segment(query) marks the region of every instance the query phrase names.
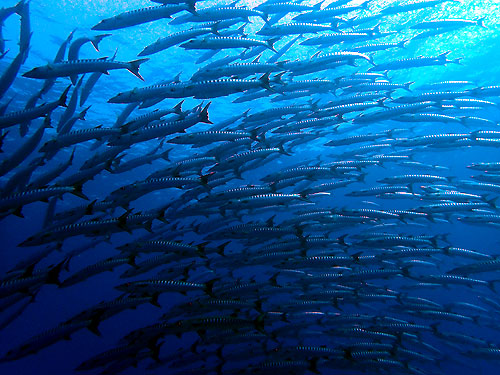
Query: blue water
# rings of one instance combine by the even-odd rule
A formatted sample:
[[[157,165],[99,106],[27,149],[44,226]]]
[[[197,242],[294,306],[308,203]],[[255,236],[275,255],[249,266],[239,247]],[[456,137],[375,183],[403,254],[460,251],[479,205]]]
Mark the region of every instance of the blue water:
[[[451,80],[473,81],[476,87],[499,84],[500,76],[498,40],[499,35],[500,4],[493,0],[465,0],[444,3],[433,8],[385,17],[380,30],[398,32],[384,41],[409,39],[416,34],[407,27],[423,20],[451,18],[477,19],[484,16],[487,29],[474,26],[433,37],[411,41],[406,49],[395,49],[374,54],[375,63],[404,57],[431,56],[451,50],[449,59],[462,58],[462,64],[408,69],[390,72],[391,81],[399,83],[414,81],[414,89],[429,83]],[[32,36],[28,58],[0,105],[12,100],[6,112],[24,109],[25,102],[43,85],[43,81],[20,77],[28,70],[52,61],[60,45],[74,29],[76,38],[101,33],[89,29],[104,18],[153,4],[145,0],[133,0],[125,2],[61,0],[55,3],[41,0],[31,0],[30,7]],[[177,302],[192,298],[173,293],[160,295],[161,308],[146,304],[124,311],[100,324],[101,337],[82,329],[71,335],[71,340],[62,340],[34,354],[15,361],[0,364],[1,374],[70,374],[83,361],[97,354],[115,347],[121,337],[134,330],[154,323]],[[102,301],[109,301],[122,294],[113,288],[125,281],[118,277],[131,266],[122,264],[111,272],[103,272],[67,289],[45,284],[21,315],[0,332],[0,355],[21,344],[29,338],[61,323]],[[185,50],[177,46],[153,55],[141,68],[144,83],[125,70],[116,70],[100,78],[85,105],[92,105],[85,120],[77,122],[74,130],[99,126],[112,126],[125,104],[108,104],[107,100],[118,93],[173,78],[181,71],[181,80],[188,80],[200,66],[194,63],[204,52]],[[258,179],[270,173],[301,162],[314,162],[320,155],[322,163],[342,159],[342,153],[361,145],[336,148],[323,147],[324,141],[347,136],[412,126],[412,135],[469,132],[473,130],[460,125],[419,123],[409,124],[386,121],[337,135],[332,133],[294,148],[290,156],[280,156],[268,164],[243,173],[243,180],[234,179],[223,188],[262,183]],[[470,226],[451,219],[447,222],[410,221],[406,223],[391,221],[373,230],[418,235],[448,234],[448,244],[495,256],[499,254],[498,228],[493,226]],[[415,172],[396,163],[388,163],[381,167],[367,167],[365,180],[331,192],[328,196],[314,198],[315,208],[341,208],[408,209],[431,203],[412,199],[387,200],[370,197],[352,198],[344,194],[378,185],[377,180],[389,176]],[[158,21],[113,31],[112,35],[101,42],[99,53],[86,43],[80,51],[80,58],[96,58],[116,55],[118,61],[133,61],[140,51],[160,37],[188,27],[168,25],[168,20]],[[41,230],[47,207],[47,203],[37,202],[23,207],[23,219],[11,214],[0,222],[1,253],[0,270],[2,275],[41,247],[16,247],[25,239]],[[466,168],[472,162],[499,162],[498,147],[458,147],[416,153],[415,161],[446,167],[450,170],[435,172],[461,180],[480,173]],[[163,159],[119,175],[103,172],[84,184],[83,190],[90,200],[101,200],[118,187],[140,180],[169,164]],[[440,351],[442,373],[469,374],[476,365],[479,373],[492,374],[497,372],[496,363],[468,356],[469,346],[453,348],[432,337],[426,341]],[[116,247],[147,234],[147,230],[139,229],[132,233],[119,233],[71,260],[69,270],[62,273],[62,279],[82,268],[118,254]],[[477,296],[483,293],[498,302],[498,296],[484,287],[452,287],[433,289],[424,288],[413,294],[444,304],[457,301],[479,304]],[[250,108],[252,114],[275,105],[265,98],[241,104],[232,103],[241,93],[213,99],[208,113],[214,125]],[[495,346],[500,345],[497,326],[489,324],[443,322],[439,329],[463,333],[483,339]],[[0,73],[6,69],[18,52],[19,16],[13,15],[4,23],[3,34],[8,52],[0,62]],[[134,212],[145,211],[178,200],[183,191],[168,189],[148,194],[130,205]],[[60,262],[70,251],[92,241],[89,237],[78,236],[65,240],[61,251],[54,251],[36,266],[41,269]],[[189,346],[197,337],[191,333],[179,338],[167,335],[160,355],[179,351],[179,358],[189,352]],[[177,228],[212,225],[223,219],[218,215],[177,217],[167,215],[167,221],[178,224]],[[293,215],[293,210],[279,209],[243,215],[243,222],[266,220],[276,212],[278,224]],[[73,173],[96,152],[91,149],[92,141],[77,145],[74,163],[63,176]],[[357,67],[344,67],[336,71],[327,70],[302,77],[307,78],[332,78],[365,70],[370,66],[363,62]],[[368,305],[348,305],[341,313],[383,314],[388,305],[375,302]],[[267,278],[266,267],[255,268],[234,264],[235,273],[244,280]],[[191,149],[187,146],[174,145],[170,156],[173,162],[208,151],[210,147]],[[157,374],[175,372],[165,367],[155,370],[144,370],[153,360],[147,359],[125,370],[125,374]],[[10,155],[23,141],[14,126],[4,141],[2,157]],[[126,160],[145,154],[158,145],[159,139],[131,146],[126,152]],[[422,268],[424,272],[441,273],[467,260],[451,258],[428,259],[437,263],[437,269]],[[176,232],[172,228],[168,233],[175,241],[202,243],[203,236],[188,230]],[[295,45],[281,60],[310,57],[318,50]],[[40,103],[55,100],[69,83],[68,78],[60,78]],[[66,194],[56,205],[57,212],[83,204],[82,199]],[[67,160],[72,150],[67,148],[57,154],[49,164],[40,168],[34,175]],[[487,108],[473,115],[499,122],[498,108]],[[345,234],[353,235],[362,231],[359,227],[348,227],[331,232],[332,238]],[[367,15],[374,14],[393,2],[373,0]],[[395,278],[376,282],[396,290],[405,282]],[[253,22],[244,30],[250,35],[262,27],[263,21],[252,17]],[[429,375],[436,369],[424,361],[411,361]],[[167,99],[152,108],[172,108],[180,99]],[[234,239],[227,248],[236,254],[246,245]],[[186,97],[183,108],[191,109],[203,101]],[[323,104],[335,98],[333,93],[315,95]],[[500,312],[481,304],[488,312],[494,323]],[[354,370],[329,370],[321,371],[330,374],[359,373]],[[56,136],[55,129],[48,129],[41,144]],[[227,3],[217,1],[202,1],[200,8]],[[188,131],[210,130],[210,125],[198,124]],[[156,269],[135,278],[139,280],[155,277]],[[51,118],[55,124],[64,110],[57,108]],[[262,1],[240,1],[238,5],[256,6]],[[306,105],[308,97],[284,103]],[[28,136],[42,123],[39,119],[33,121]],[[488,280],[500,279],[497,274],[480,274]],[[2,0],[1,7],[13,6],[16,1]],[[340,51],[340,46],[331,46],[323,52]],[[19,168],[27,165],[37,154],[33,153]],[[16,309],[17,304],[0,314],[5,316]],[[220,245],[225,238],[210,241],[213,246]],[[261,59],[272,57],[272,51],[265,51]],[[275,44],[280,47],[290,39],[284,38]],[[130,118],[147,112],[134,111]],[[290,187],[282,192],[299,192]],[[152,232],[161,226],[156,220]],[[226,56],[223,50],[214,59]],[[0,180],[4,184],[12,172]],[[212,359],[207,362],[209,367],[215,365]],[[225,282],[237,282],[227,276]],[[498,96],[487,100],[499,102]],[[114,215],[125,212],[120,207]],[[100,373],[99,368],[87,373]],[[414,322],[427,321],[415,317]],[[316,343],[324,344],[320,337]]]

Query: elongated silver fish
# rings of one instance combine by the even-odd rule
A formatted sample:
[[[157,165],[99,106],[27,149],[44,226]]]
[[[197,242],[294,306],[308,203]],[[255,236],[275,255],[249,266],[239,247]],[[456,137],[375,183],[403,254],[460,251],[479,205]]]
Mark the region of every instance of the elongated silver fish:
[[[110,60],[106,57],[103,58],[97,59],[62,61],[57,63],[50,63],[44,66],[34,68],[22,75],[29,78],[45,79],[49,78],[69,76],[74,84],[76,83],[77,77],[80,74],[92,72],[98,72],[106,74],[109,74],[109,70],[124,69],[129,71],[143,81],[144,79],[139,72],[139,68],[141,64],[149,60],[148,58],[140,59],[127,62],[119,62]]]

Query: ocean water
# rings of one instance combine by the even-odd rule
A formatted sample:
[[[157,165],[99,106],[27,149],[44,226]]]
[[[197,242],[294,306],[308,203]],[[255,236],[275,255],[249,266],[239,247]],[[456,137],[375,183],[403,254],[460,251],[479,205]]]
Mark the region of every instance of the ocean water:
[[[170,149],[169,160],[159,159],[121,174],[104,170],[81,184],[88,201],[68,193],[55,201],[55,217],[46,202],[24,204],[21,217],[5,210],[0,221],[2,292],[0,356],[7,355],[0,365],[1,374],[71,374],[84,361],[121,345],[119,340],[134,331],[162,321],[187,328],[181,336],[166,330],[148,342],[132,341],[127,344],[137,350],[82,373],[113,373],[136,374],[240,373],[405,374],[495,374],[500,357],[498,271],[465,273],[463,286],[451,281],[428,282],[458,267],[496,258],[500,254],[497,217],[472,225],[463,219],[498,214],[496,199],[500,192],[465,184],[477,175],[498,177],[494,170],[466,168],[474,163],[500,163],[498,150],[499,92],[487,95],[480,88],[498,85],[500,3],[493,0],[446,1],[429,8],[381,16],[357,28],[380,27],[381,32],[395,32],[380,39],[313,46],[297,44],[315,35],[306,32],[278,61],[304,60],[373,43],[407,42],[406,47],[366,53],[376,65],[403,58],[436,56],[449,51],[448,58],[457,63],[389,70],[387,76],[391,83],[411,83],[411,92],[400,89],[382,92],[386,108],[399,106],[398,99],[441,90],[425,86],[444,81],[469,81],[467,85],[445,90],[469,90],[456,98],[489,101],[477,104],[438,99],[422,110],[404,112],[411,117],[423,112],[452,116],[450,122],[396,122],[397,115],[358,126],[356,120],[381,110],[377,108],[346,112],[341,123],[307,128],[283,142],[278,141],[270,114],[256,124],[241,118],[222,129],[242,132],[257,128],[258,141],[231,153],[282,146],[287,154],[274,150],[269,157],[243,164],[249,169],[216,169],[228,161],[220,158],[180,175],[197,180],[195,185],[155,190],[130,201],[127,210],[117,203],[113,209],[89,211],[85,216],[57,222],[57,213],[106,200],[109,194],[186,159],[213,155],[219,140],[200,147],[169,143],[180,132],[134,144],[109,160],[111,167],[148,153]],[[111,58],[116,52],[116,61],[134,61],[143,48],[163,36],[192,27],[193,23],[170,25],[167,18],[112,31],[90,30],[102,20],[120,13],[158,4],[143,0],[113,2],[98,0],[53,2],[33,0],[29,3],[31,37],[27,58],[0,101],[8,113],[24,109],[29,99],[40,90],[46,80],[23,77],[24,73],[53,61],[62,43],[74,31],[73,39],[111,33],[100,42],[98,52],[88,42],[80,49],[80,59]],[[248,94],[243,92],[208,98],[168,98],[146,109],[135,109],[126,121],[156,109],[170,109],[183,99],[183,111],[209,104],[209,123],[198,123],[186,130],[187,134],[209,130],[234,116],[283,106],[308,105],[296,118],[292,113],[282,116],[285,128],[298,119],[316,118],[319,111],[348,93],[347,86],[323,91],[316,86],[304,97],[276,102],[282,86],[306,79],[334,80],[365,72],[374,65],[360,58],[356,63],[294,76],[292,70],[284,70],[283,83],[273,83],[262,97],[238,104],[233,101]],[[100,77],[84,105],[76,107],[77,114],[90,105],[85,120],[76,121],[73,130],[113,126],[127,105],[107,102],[118,93],[175,79],[187,82],[199,68],[227,55],[240,56],[232,62],[246,62],[243,49],[224,49],[206,61],[197,63],[206,51],[184,49],[177,45],[152,55],[140,68],[144,83],[123,68]],[[124,263],[67,287],[43,282],[8,292],[7,280],[22,280],[64,262],[58,283],[90,265],[124,254],[117,247],[147,238],[196,245],[207,248],[207,257],[185,253],[135,277],[120,277],[126,271],[140,267]],[[99,336],[82,327],[34,350],[10,361],[7,352],[17,350],[32,337],[67,322],[101,302],[128,296],[151,298],[152,293],[118,291],[115,287],[123,283],[160,278],[215,286],[212,294],[203,289],[185,293],[163,292],[158,295],[158,306],[145,302],[103,318],[109,307],[91,314],[91,322],[99,322]],[[6,194],[11,178],[41,155],[40,146],[57,136],[57,125],[65,108],[57,107],[51,115],[52,125],[30,155],[1,178],[3,201],[11,194],[30,190],[29,183],[74,155],[72,165],[47,186],[57,186],[57,179],[75,174],[93,155],[108,150],[114,138],[105,138],[99,147],[93,139],[64,148],[33,170],[31,177]],[[279,194],[297,194],[284,203],[264,205],[235,199],[210,200],[223,190],[246,186],[268,186],[266,176],[276,183],[285,169],[299,166],[330,168],[322,173],[304,173],[292,184],[273,191]],[[40,246],[19,246],[24,240],[39,233],[53,233],[57,226],[129,216],[162,208],[135,228],[115,226],[107,230],[66,237],[67,229]],[[354,196],[350,193],[383,185],[379,179],[408,174],[426,174],[448,178],[448,188],[436,187],[442,182],[406,182],[408,196]],[[413,26],[430,20],[483,18],[485,27],[474,25],[419,39]],[[19,51],[20,16],[15,13],[6,19],[2,29],[6,54],[0,61],[0,75],[5,73]],[[8,160],[41,125],[44,119],[32,119],[28,134],[21,138],[19,124],[5,128],[0,161]],[[405,139],[451,133],[465,134],[461,140],[405,146]],[[372,0],[367,9],[341,14],[345,19],[374,15],[397,2]],[[290,254],[260,259],[266,245],[299,241]],[[61,76],[36,105],[55,101],[72,81]],[[455,207],[444,213],[429,213],[427,205],[449,202],[479,203],[474,208]],[[331,147],[326,142],[383,132],[376,140]],[[429,193],[456,191],[480,196],[451,200],[433,200]],[[406,248],[437,248],[436,254],[388,258]],[[394,275],[348,280],[350,274],[369,270],[394,270]],[[351,180],[348,186],[309,194],[307,189],[322,183]],[[257,16],[243,29],[249,38],[267,39],[256,34],[265,23]],[[381,233],[404,237],[435,236],[421,245],[408,246],[403,238],[387,240]],[[374,165],[335,170],[331,162],[370,160]],[[372,216],[396,210],[413,210],[427,218]],[[36,262],[16,267],[35,253],[53,245],[58,247]],[[309,354],[296,348],[307,345],[337,350],[336,354]],[[306,242],[315,238],[344,239],[345,243],[314,247]],[[241,320],[213,327],[200,319],[213,316]],[[254,307],[209,306],[214,299],[245,302]],[[341,214],[363,222],[335,226],[330,214]],[[229,176],[225,185],[199,189],[205,177],[209,182],[219,176]],[[349,257],[339,261],[304,262],[314,255]],[[227,288],[245,283],[257,284],[246,292],[224,293]],[[330,211],[318,219],[297,219],[302,212]],[[199,1],[195,9],[226,5],[231,2]],[[311,277],[330,272],[342,275],[312,283]],[[138,253],[135,265],[162,253]],[[286,34],[274,43],[277,51],[294,37]],[[397,320],[421,326],[396,328],[387,325]],[[382,162],[380,155],[402,156],[407,159]],[[239,1],[238,6],[256,7],[264,1]],[[263,231],[235,227],[240,224],[257,224]],[[290,23],[297,12],[290,12],[277,23]],[[266,48],[259,61],[265,62],[275,54]],[[363,243],[356,235],[366,234],[376,245]],[[385,145],[371,152],[357,148],[379,144]],[[469,249],[475,253],[449,253],[450,248]],[[337,296],[321,296],[321,290],[337,291]],[[227,243],[223,256],[214,252],[217,247]],[[3,0],[0,7],[15,6],[15,1]],[[159,347],[159,359],[155,360],[150,349]],[[298,301],[309,301],[311,307],[292,305]],[[359,213],[350,209],[372,209],[378,212]],[[72,252],[88,245],[88,249],[73,257]],[[174,268],[187,263],[185,274]],[[271,227],[288,233],[269,234]],[[156,274],[167,268],[171,277]],[[239,336],[259,332],[259,338]],[[258,79],[261,73],[243,78]]]

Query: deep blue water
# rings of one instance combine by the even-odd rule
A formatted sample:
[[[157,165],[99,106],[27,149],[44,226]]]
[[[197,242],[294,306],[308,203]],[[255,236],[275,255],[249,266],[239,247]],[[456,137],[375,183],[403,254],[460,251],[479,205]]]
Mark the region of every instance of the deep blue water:
[[[449,59],[461,58],[462,63],[389,71],[391,83],[413,82],[413,93],[426,84],[450,80],[471,81],[475,87],[497,85],[500,80],[498,37],[499,4],[492,0],[457,2],[446,2],[433,8],[381,18],[380,30],[397,32],[382,41],[400,41],[415,36],[410,26],[426,20],[452,18],[477,19],[484,16],[486,28],[472,26],[433,37],[411,40],[406,48],[373,53],[375,63],[422,55],[431,57],[450,50]],[[52,61],[63,41],[75,29],[74,38],[102,33],[89,29],[103,19],[125,11],[152,5],[149,1],[108,2],[99,0],[50,2],[33,0],[30,5],[32,35],[28,57],[11,87],[0,101],[1,106],[10,101],[7,112],[23,109],[28,99],[43,86],[43,81],[21,77],[28,70]],[[15,361],[0,364],[2,374],[69,374],[84,360],[117,346],[118,340],[129,332],[156,322],[179,302],[197,298],[200,294],[163,293],[159,298],[160,308],[147,304],[123,311],[99,324],[100,338],[84,329],[38,352]],[[37,334],[60,324],[101,301],[109,301],[122,295],[114,287],[126,281],[120,277],[131,265],[122,265],[109,272],[103,272],[68,288],[44,284],[22,314],[0,332],[0,353],[4,354]],[[282,155],[268,163],[253,168],[214,191],[252,184],[262,184],[261,177],[302,162],[311,165],[353,159],[342,154],[368,143],[326,148],[325,141],[361,134],[375,133],[394,128],[405,129],[393,137],[411,137],[429,134],[470,132],[476,130],[497,130],[493,127],[466,127],[461,124],[379,122],[357,129],[349,129],[349,121],[359,113],[345,115],[347,122],[336,131],[331,128],[307,143],[289,149],[291,156]],[[144,83],[125,70],[117,70],[101,77],[83,108],[91,104],[85,121],[78,121],[73,130],[98,126],[111,127],[126,105],[106,103],[108,99],[121,92],[173,78],[181,71],[181,81],[187,81],[201,65],[194,62],[205,52],[185,50],[175,46],[152,56],[140,69]],[[498,227],[493,225],[467,225],[456,219],[471,212],[457,212],[441,221],[415,220],[381,220],[376,225],[350,226],[316,233],[334,238],[347,234],[347,242],[354,242],[349,236],[365,231],[423,235],[447,234],[447,242],[440,242],[440,247],[453,246],[473,250],[496,257],[499,253]],[[499,345],[497,319],[499,311],[481,302],[479,294],[499,302],[498,294],[482,286],[452,286],[413,289],[407,293],[445,305],[456,301],[472,303],[487,309],[488,313],[464,310],[466,316],[482,315],[482,320],[460,324],[445,321],[439,324],[439,331],[463,333],[483,340],[495,348]],[[376,186],[383,177],[420,172],[396,162],[364,168],[366,179],[332,191],[330,195],[310,197],[315,209],[369,208],[382,210],[409,209],[432,203],[415,199],[382,199],[378,197],[349,197],[347,193]],[[80,58],[116,57],[120,61],[132,61],[145,46],[170,33],[189,28],[190,24],[174,26],[164,19],[114,31],[100,43],[99,53],[86,43],[80,51]],[[4,275],[18,263],[42,247],[20,247],[16,246],[42,229],[48,203],[36,202],[23,207],[24,219],[10,214],[0,222],[1,253],[0,272]],[[458,144],[441,149],[400,151],[402,155],[413,154],[413,160],[449,169],[421,172],[454,177],[453,183],[481,173],[465,168],[473,162],[499,162],[498,147],[466,146]],[[480,373],[494,374],[498,363],[469,355],[474,347],[458,343],[456,347],[446,345],[437,337],[424,333],[421,340],[436,347],[439,366],[416,360],[408,361],[426,373],[466,374],[477,368]],[[222,215],[184,215],[166,210],[166,226],[154,219],[152,231],[165,239],[200,244],[205,234],[192,231],[197,225],[224,228]],[[101,201],[114,189],[141,180],[170,164],[164,160],[157,160],[132,171],[117,175],[104,171],[82,186],[90,201]],[[116,247],[148,234],[144,228],[130,234],[124,231],[71,259],[68,268],[61,273],[62,281],[77,270],[118,254]],[[210,99],[209,117],[215,125],[248,109],[250,114],[282,104],[270,102],[269,97],[239,104],[231,102],[244,94],[238,94]],[[233,261],[214,270],[219,282],[236,283],[240,280],[268,280],[270,263],[248,268],[234,255]],[[436,321],[391,311],[391,303],[370,302],[347,304],[341,311],[331,307],[325,311],[346,314],[369,314],[394,317],[429,325]],[[275,213],[277,226],[309,206],[227,213],[235,219],[227,226],[268,219]],[[132,212],[137,213],[178,201],[186,189],[164,189],[146,195],[131,203]],[[0,62],[0,72],[5,71],[18,52],[20,17],[14,13],[4,24],[3,34],[8,52]],[[35,269],[44,269],[61,261],[73,250],[92,241],[92,236],[65,239],[61,251],[54,251],[38,263]],[[198,337],[192,332],[179,339],[172,335],[165,336],[160,356],[179,352],[179,358],[189,354],[189,347]],[[28,135],[21,139],[16,126],[10,128],[3,144],[1,156],[7,158],[39,127],[42,119],[32,120]],[[437,266],[417,268],[423,274],[438,274],[474,260],[457,257],[425,257]],[[295,79],[332,79],[367,70],[371,65],[364,61],[357,67],[348,66],[313,73]],[[95,153],[104,150],[107,145],[93,151],[91,141],[77,145],[73,164],[62,177],[72,174]],[[212,146],[196,148],[180,145],[168,145],[172,162],[210,152]],[[301,338],[309,345],[333,345],[335,335],[323,334],[286,339],[278,345],[296,345]],[[479,110],[453,112],[454,116],[475,116],[499,123],[499,108],[489,107]],[[124,161],[145,154],[159,145],[159,138],[131,146],[125,153]],[[320,49],[294,45],[280,60],[309,58]],[[128,367],[123,374],[175,373],[174,369],[144,370],[155,361],[150,358],[138,362],[138,368]],[[36,169],[33,177],[68,159],[72,148],[65,148],[46,164]],[[56,204],[56,213],[86,203],[81,199],[66,193]],[[59,78],[52,89],[39,103],[56,100],[70,82],[68,78]],[[397,291],[410,282],[403,277],[373,280],[381,287]],[[232,254],[264,245],[266,241],[248,246],[243,240],[229,239],[228,252]],[[181,99],[166,99],[152,108],[132,112],[130,119],[155,108],[168,109]],[[251,36],[264,25],[262,20],[254,17],[244,31]],[[376,14],[393,1],[370,1],[369,14]],[[321,93],[310,96],[323,105],[336,98],[335,93]],[[37,156],[36,152],[2,179],[2,184]],[[321,373],[358,373],[353,360],[353,369],[323,369]],[[470,277],[487,280],[499,280],[498,273],[482,273]],[[324,53],[350,49],[351,44],[323,47]],[[186,98],[182,108],[190,109],[201,103],[200,99]],[[131,280],[154,278],[160,266]],[[190,273],[192,281],[205,277],[201,266]],[[45,131],[41,145],[56,135],[56,128]],[[211,125],[199,123],[187,132],[210,130]],[[25,303],[25,299],[0,314],[5,317]],[[210,241],[208,246],[218,246],[229,238],[222,236]],[[206,373],[214,373],[215,360],[212,356],[207,362]],[[309,97],[283,102],[287,105],[308,103]],[[220,5],[226,2],[202,1],[197,7]],[[57,108],[51,116],[56,125],[63,109]],[[296,185],[280,191],[284,193],[301,193]],[[104,217],[117,217],[125,212],[121,207]],[[240,1],[238,5],[257,6],[261,1]],[[403,369],[389,369],[387,373],[418,373]],[[211,61],[243,50],[218,53]],[[242,346],[229,346],[223,350],[238,352]],[[275,44],[282,47],[291,37],[284,37]],[[3,0],[1,7],[13,6],[15,1]],[[266,50],[261,59],[268,60],[274,53]],[[498,95],[482,99],[500,103]],[[394,97],[409,94],[404,90],[396,90]],[[294,279],[282,275],[280,280],[293,283]],[[395,150],[388,146],[380,152],[388,154]],[[311,184],[330,182],[330,176]],[[498,193],[480,192],[493,199]],[[285,298],[277,294],[268,303]],[[224,372],[236,365],[228,361]],[[253,360],[251,352],[243,363]],[[348,249],[349,254],[357,253],[356,249]],[[273,242],[285,241],[277,236]],[[225,273],[233,269],[234,277]],[[363,255],[374,251],[363,249]],[[100,368],[87,373],[100,373]],[[319,332],[328,325],[319,325]],[[415,191],[422,193],[417,183]],[[314,271],[329,272],[327,268]]]

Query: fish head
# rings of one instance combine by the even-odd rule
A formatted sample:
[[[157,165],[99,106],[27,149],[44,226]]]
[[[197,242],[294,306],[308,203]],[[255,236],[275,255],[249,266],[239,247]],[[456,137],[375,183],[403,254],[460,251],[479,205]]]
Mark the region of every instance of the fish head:
[[[44,67],[36,67],[27,72],[23,74],[24,77],[33,78],[42,78],[43,75],[51,70],[52,70],[50,66],[51,65],[48,65]]]
[[[106,19],[104,19],[90,29],[95,30],[108,30],[109,24],[110,24],[110,20]]]
[[[136,91],[134,88],[133,90],[125,92],[118,93],[118,94],[108,100],[109,103],[128,103],[129,101],[133,101],[136,95]]]

